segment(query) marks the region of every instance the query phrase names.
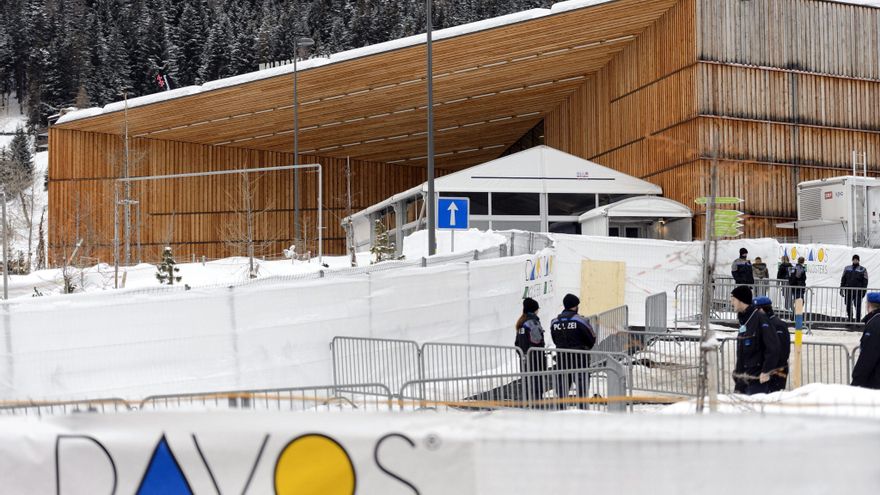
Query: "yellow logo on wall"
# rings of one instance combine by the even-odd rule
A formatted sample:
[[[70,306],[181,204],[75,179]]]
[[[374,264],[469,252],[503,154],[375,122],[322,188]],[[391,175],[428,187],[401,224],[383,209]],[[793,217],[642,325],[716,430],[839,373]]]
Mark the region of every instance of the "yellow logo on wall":
[[[340,444],[329,437],[319,434],[308,434],[296,438],[287,445],[279,457],[275,469],[275,493],[279,495],[354,495],[356,486],[356,477],[353,464],[348,454]]]

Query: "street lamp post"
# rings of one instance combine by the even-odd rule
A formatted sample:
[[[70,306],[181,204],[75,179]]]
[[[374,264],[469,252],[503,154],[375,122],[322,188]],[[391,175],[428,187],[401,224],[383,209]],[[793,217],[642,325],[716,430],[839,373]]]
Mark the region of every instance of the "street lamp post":
[[[427,139],[428,143],[427,158],[427,218],[428,240],[428,252],[430,256],[436,254],[436,231],[435,227],[436,219],[436,203],[434,178],[435,174],[434,163],[434,125],[433,102],[433,74],[432,29],[432,0],[426,0],[427,66]]]
[[[299,49],[313,46],[315,43],[313,39],[306,37],[294,36],[294,54],[293,61],[294,69],[293,73],[294,105],[294,166],[299,165],[298,137],[299,131],[299,124],[298,109],[299,105],[298,92],[298,80],[297,61],[299,57]],[[301,238],[300,225],[300,180],[299,169],[295,168],[293,170],[294,181],[293,194],[294,211],[293,228],[293,242],[298,243]],[[299,248],[304,249],[304,247],[296,246]]]

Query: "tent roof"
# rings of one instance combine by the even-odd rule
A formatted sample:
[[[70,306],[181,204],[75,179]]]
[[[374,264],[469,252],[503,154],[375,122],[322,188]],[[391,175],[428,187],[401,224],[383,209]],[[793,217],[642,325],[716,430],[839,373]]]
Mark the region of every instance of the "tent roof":
[[[542,145],[435,179],[435,189],[437,193],[501,192],[602,194],[625,195],[662,195],[662,189],[656,185],[547,146]],[[366,215],[389,207],[398,201],[427,192],[427,183],[423,183],[359,212],[355,216]]]
[[[591,219],[601,217],[617,217],[670,218],[691,218],[694,214],[687,206],[671,199],[653,196],[643,196],[641,197],[630,198],[586,212],[579,217],[579,223],[584,223]]]

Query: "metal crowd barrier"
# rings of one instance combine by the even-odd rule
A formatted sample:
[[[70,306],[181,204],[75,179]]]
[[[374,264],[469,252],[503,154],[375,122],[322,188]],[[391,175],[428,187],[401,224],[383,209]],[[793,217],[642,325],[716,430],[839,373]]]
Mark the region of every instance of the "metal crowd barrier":
[[[801,385],[816,383],[848,385],[852,382],[851,374],[857,354],[857,349],[850,353],[845,345],[835,343],[803,342],[801,353]],[[736,361],[736,344],[737,338],[733,337],[722,338],[719,353],[719,392],[724,393],[734,393],[734,383],[732,377]],[[795,346],[792,341],[789,362],[790,368],[794,366]],[[790,371],[785,390],[792,390],[792,380]]]
[[[422,378],[421,349],[415,341],[353,337],[335,337],[331,342],[334,385],[365,383],[381,383],[393,390],[397,390],[406,382]]]
[[[625,378],[616,370],[609,368],[591,368],[580,370],[554,370],[469,377],[441,378],[418,380],[404,384],[398,395],[399,408],[403,411],[424,409],[447,410],[478,410],[517,409],[557,410],[569,407],[577,407],[583,409],[609,411],[625,411],[627,406]],[[573,378],[576,384],[579,377],[585,388],[576,390],[573,395],[567,386]],[[557,395],[557,388],[566,390]]]
[[[422,378],[426,379],[449,378],[475,376],[483,374],[504,374],[517,373],[523,371],[522,367],[523,355],[519,348],[511,346],[501,346],[449,343],[424,343],[420,350]]]
[[[854,300],[859,306],[861,316],[865,316],[864,297],[867,292],[877,290],[872,289],[829,287],[799,287],[781,284],[782,281],[772,279],[766,284],[751,285],[754,295],[768,295],[773,302],[774,312],[781,318],[788,321],[793,321],[794,317],[793,301],[798,298],[804,299],[804,324],[810,328],[837,329],[851,329],[861,325],[854,307],[847,313],[847,303]],[[677,328],[680,323],[695,325],[700,323],[702,312],[702,284],[680,284],[676,287],[675,322]],[[730,302],[730,294],[737,285],[732,279],[715,280],[712,289],[712,299],[709,304],[710,322],[737,324],[737,315]]]
[[[628,330],[629,326],[628,313],[628,306],[624,305],[604,312],[589,316],[588,319],[590,324],[597,336],[597,345],[601,344],[607,338],[619,332]]]
[[[67,401],[20,401],[0,402],[0,415],[18,415],[29,416],[62,415],[74,413],[117,413],[131,410],[129,403],[119,398]]]
[[[647,297],[645,303],[645,330],[649,332],[665,332],[668,330],[667,321],[667,296],[666,292],[661,292]]]
[[[389,411],[392,407],[392,392],[383,384],[372,383],[340,386],[324,386],[231,391],[207,393],[160,395],[146,397],[140,404],[140,410],[178,410],[191,408],[197,410],[239,410],[243,409],[266,411],[319,411],[342,410]]]

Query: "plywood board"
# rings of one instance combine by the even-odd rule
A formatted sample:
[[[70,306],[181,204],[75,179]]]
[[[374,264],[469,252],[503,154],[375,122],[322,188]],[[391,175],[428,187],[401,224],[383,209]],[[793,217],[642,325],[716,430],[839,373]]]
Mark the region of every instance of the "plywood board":
[[[582,260],[581,269],[581,297],[580,313],[586,315],[592,315],[618,307],[625,304],[626,263],[620,262]]]

